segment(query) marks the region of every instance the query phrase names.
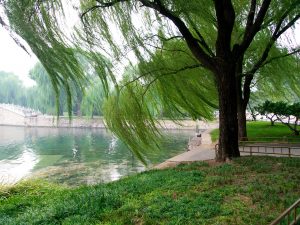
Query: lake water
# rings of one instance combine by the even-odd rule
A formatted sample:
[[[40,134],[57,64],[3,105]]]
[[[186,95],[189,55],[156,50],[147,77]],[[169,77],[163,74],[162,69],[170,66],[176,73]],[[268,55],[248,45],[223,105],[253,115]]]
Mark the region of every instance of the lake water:
[[[14,183],[22,179],[29,177],[46,179],[54,182],[71,185],[90,184],[113,181],[125,176],[143,171],[147,169],[130,151],[121,141],[116,138],[109,132],[104,129],[37,128],[15,127],[0,126],[0,183]],[[169,130],[163,132],[166,136],[162,149],[158,152],[153,152],[147,155],[147,159],[153,164],[157,164],[175,155],[182,153],[186,147],[189,137],[193,135],[195,131]]]

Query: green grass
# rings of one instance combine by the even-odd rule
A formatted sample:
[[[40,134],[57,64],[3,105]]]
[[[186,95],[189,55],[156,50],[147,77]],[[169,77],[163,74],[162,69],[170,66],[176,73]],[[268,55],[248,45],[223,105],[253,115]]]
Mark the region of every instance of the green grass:
[[[219,129],[217,128],[218,129],[213,129],[210,133],[212,141],[213,142],[217,141],[219,137]]]
[[[226,164],[215,166],[210,166],[204,162],[182,165],[175,168],[158,171],[154,170],[146,172],[111,183],[93,186],[84,186],[73,189],[40,181],[30,181],[21,183],[11,187],[0,187],[0,224],[109,224],[208,224],[229,224],[234,225],[268,224],[300,197],[300,159],[294,158],[248,157],[243,157]]]
[[[275,125],[271,126],[270,122],[260,121],[251,121],[247,122],[247,131],[249,140],[254,141],[267,141],[271,139],[265,138],[265,139],[262,137],[270,137],[274,138],[273,141],[277,138],[279,140],[285,137],[289,138],[293,138],[295,141],[300,142],[300,136],[295,136],[291,130],[286,126],[280,123],[275,123]],[[214,129],[211,133],[211,137],[213,142],[217,140],[219,136],[219,131],[218,129]]]

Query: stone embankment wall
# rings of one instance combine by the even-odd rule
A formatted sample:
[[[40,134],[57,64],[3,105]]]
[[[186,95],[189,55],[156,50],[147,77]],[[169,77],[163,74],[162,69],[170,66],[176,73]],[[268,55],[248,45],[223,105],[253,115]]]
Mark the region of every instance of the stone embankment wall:
[[[25,122],[25,117],[22,115],[17,113],[0,107],[0,125],[11,125],[20,126],[24,126]]]
[[[188,120],[181,120],[176,123],[170,120],[162,120],[160,121],[159,122],[159,126],[164,129],[181,129],[194,130],[195,132],[199,132],[199,130],[205,130],[210,129],[215,127],[215,122],[208,122],[202,121],[196,120],[198,121]]]
[[[105,128],[105,121],[100,117],[92,119],[86,118],[78,118],[76,117],[70,120],[68,117],[61,117],[57,119],[57,117],[53,116],[44,115],[28,116],[22,114],[17,111],[12,110],[0,107],[0,125],[18,126],[31,127],[60,127],[81,128],[79,127],[86,128]],[[201,129],[201,130],[210,128],[211,124],[202,121],[182,120],[177,123],[169,120],[160,120],[158,126],[163,129],[181,129],[194,130]]]
[[[93,119],[83,118],[74,118],[70,120],[68,117],[59,117],[59,118],[52,116],[36,116],[38,117],[33,117],[25,118],[25,126],[36,127],[68,127],[81,128],[79,127],[86,128],[105,128],[105,124],[102,118]]]
[[[70,121],[68,117],[61,117],[57,119],[57,117],[44,115],[30,116],[29,117],[25,116],[20,113],[16,112],[15,111],[3,108],[0,107],[0,125],[20,126],[31,127],[80,127],[101,128],[105,128],[105,126],[104,122],[102,118],[93,119],[81,118],[75,118],[71,120]]]

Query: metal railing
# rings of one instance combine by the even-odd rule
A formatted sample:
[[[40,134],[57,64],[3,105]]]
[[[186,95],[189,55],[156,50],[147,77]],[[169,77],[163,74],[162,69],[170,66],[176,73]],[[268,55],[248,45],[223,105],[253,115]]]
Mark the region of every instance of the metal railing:
[[[278,225],[282,224],[289,225],[293,225],[300,224],[296,222],[300,222],[300,199],[298,199],[295,203],[282,213],[278,218],[273,221],[270,225]]]
[[[287,145],[263,145],[259,145],[255,144],[257,145],[244,145],[240,146],[240,152],[243,153],[248,153],[251,155],[255,154],[274,155],[279,155],[293,157],[300,157],[300,146],[294,146],[294,147]]]
[[[283,137],[263,137],[245,138],[241,138],[241,140],[244,140],[240,142],[258,143],[277,143],[281,144],[286,143],[296,143],[300,144],[300,137],[294,136],[296,137],[289,136],[285,136]]]
[[[256,154],[275,155],[279,155],[293,157],[300,157],[300,138],[294,137],[284,137],[280,138],[280,137],[276,138],[272,137],[263,137],[259,138],[255,138],[254,140],[249,139],[246,141],[241,141],[239,142],[240,152],[247,153],[251,155]]]

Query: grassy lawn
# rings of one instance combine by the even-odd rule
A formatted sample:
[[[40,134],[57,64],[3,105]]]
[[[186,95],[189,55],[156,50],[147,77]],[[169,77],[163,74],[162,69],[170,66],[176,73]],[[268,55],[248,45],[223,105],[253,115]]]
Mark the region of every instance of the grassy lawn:
[[[0,224],[121,224],[219,224],[236,224],[240,225],[245,224],[268,224],[300,197],[300,158],[242,157],[230,163],[214,166],[210,166],[204,162],[182,165],[172,169],[149,171],[111,183],[93,186],[84,186],[74,189],[38,181],[29,181],[10,187],[0,187]]]
[[[300,136],[295,136],[291,130],[286,126],[280,123],[275,123],[274,127],[270,125],[270,122],[262,121],[251,121],[247,122],[247,131],[249,140],[254,141],[267,141],[271,139],[262,139],[262,137],[270,137],[281,139],[284,137],[291,138],[295,139],[298,142],[300,142]],[[220,130],[216,129],[211,132],[211,135],[212,141],[216,141],[218,139],[219,135],[219,131]]]

